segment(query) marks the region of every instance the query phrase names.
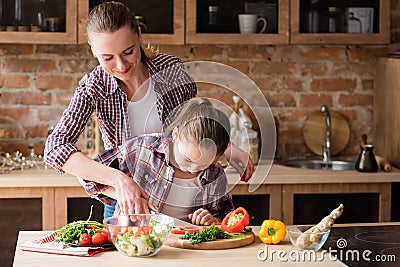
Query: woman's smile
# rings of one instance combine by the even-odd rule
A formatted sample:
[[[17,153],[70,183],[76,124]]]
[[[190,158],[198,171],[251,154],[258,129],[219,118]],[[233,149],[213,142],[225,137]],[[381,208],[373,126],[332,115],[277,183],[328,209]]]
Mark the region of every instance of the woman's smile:
[[[130,65],[129,67],[124,70],[119,70],[115,69],[114,72],[120,75],[124,75],[128,73],[130,71],[131,67]]]

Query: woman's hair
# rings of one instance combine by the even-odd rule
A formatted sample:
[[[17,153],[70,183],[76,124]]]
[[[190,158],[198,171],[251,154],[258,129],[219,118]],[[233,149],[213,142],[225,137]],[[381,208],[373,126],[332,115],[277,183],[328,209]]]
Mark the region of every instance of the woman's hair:
[[[98,33],[112,33],[116,31],[125,26],[129,26],[133,34],[139,34],[139,27],[141,28],[142,32],[146,30],[146,25],[136,19],[134,14],[125,4],[117,2],[111,1],[113,2],[105,2],[100,4],[90,11],[87,22],[86,27],[88,37],[89,45],[91,40],[91,34],[95,32]],[[153,59],[157,56],[159,52],[158,47],[153,46],[148,43],[147,47],[142,45],[142,50],[149,59]]]
[[[227,147],[230,141],[230,123],[228,117],[221,111],[215,108],[209,100],[205,98],[193,98],[184,104],[182,109],[174,120],[165,130],[171,130],[176,127],[178,128],[179,136],[197,142],[198,144],[207,146],[208,142],[201,142],[208,139],[213,141],[213,145],[215,144],[217,150],[216,153],[218,156],[223,154]]]
[[[100,33],[106,32],[107,33],[112,33],[125,26],[128,25],[131,29],[133,33],[139,33],[139,27],[142,24],[135,19],[135,15],[127,6],[122,3],[111,1],[113,2],[105,2],[100,4],[90,11],[87,22],[86,26],[88,37],[90,42],[91,33],[95,32]]]

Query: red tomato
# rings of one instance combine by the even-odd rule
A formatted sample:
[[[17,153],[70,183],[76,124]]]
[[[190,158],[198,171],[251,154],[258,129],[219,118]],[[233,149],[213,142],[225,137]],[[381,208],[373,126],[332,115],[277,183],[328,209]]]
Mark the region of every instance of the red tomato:
[[[79,244],[84,245],[90,245],[92,241],[92,238],[87,234],[81,234],[79,237]]]
[[[200,229],[198,228],[194,228],[192,229],[186,229],[186,232],[189,233],[200,232]]]
[[[222,229],[222,225],[221,222],[216,222],[218,223],[213,223],[211,224],[219,229]]]
[[[136,230],[135,236],[137,237],[141,235],[147,235],[151,233],[152,231],[152,227],[150,226],[139,226],[137,232]]]
[[[142,226],[142,233],[146,235],[151,234],[153,229],[153,227],[151,226]]]
[[[107,231],[102,231],[104,232],[100,232],[103,236],[105,240],[105,243],[111,243],[110,235],[109,235]]]
[[[173,229],[171,232],[172,234],[183,235],[185,234],[185,230],[181,229]]]
[[[101,245],[107,242],[108,238],[107,238],[100,232],[95,233],[92,237],[92,244],[95,245]]]
[[[117,238],[118,235],[124,235],[121,233],[116,233],[118,232],[114,233],[113,233],[111,238],[113,239]]]

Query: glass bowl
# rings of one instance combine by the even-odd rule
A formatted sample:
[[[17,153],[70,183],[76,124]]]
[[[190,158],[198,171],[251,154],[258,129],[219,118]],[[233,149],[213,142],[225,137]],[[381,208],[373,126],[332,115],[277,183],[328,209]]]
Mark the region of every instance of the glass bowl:
[[[142,256],[152,256],[157,254],[168,237],[174,224],[174,221],[172,217],[156,214],[137,214],[133,215],[123,215],[107,218],[104,221],[104,225],[107,230],[114,245],[121,254],[131,257]]]
[[[330,234],[330,230],[325,232],[313,233],[304,233],[309,229],[314,226],[310,225],[295,225],[287,227],[287,232],[289,236],[291,242],[293,246],[300,250],[312,250],[316,251],[320,250],[326,241]]]

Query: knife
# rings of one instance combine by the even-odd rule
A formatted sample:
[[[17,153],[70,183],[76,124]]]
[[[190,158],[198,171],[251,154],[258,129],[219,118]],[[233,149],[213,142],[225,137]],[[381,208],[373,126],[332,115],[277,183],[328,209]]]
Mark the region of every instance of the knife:
[[[180,228],[183,229],[202,229],[202,227],[197,225],[192,224],[174,217],[161,213],[157,212],[151,212],[158,215],[162,215],[170,218],[174,220],[174,227]]]

